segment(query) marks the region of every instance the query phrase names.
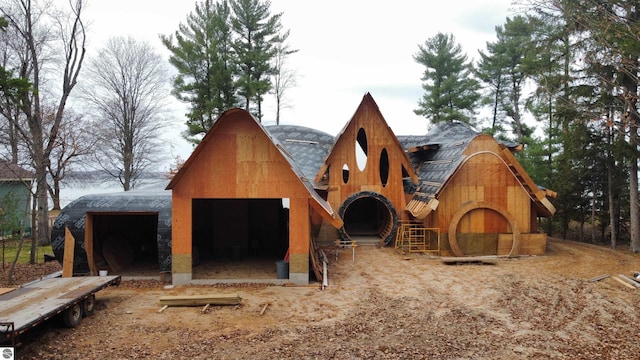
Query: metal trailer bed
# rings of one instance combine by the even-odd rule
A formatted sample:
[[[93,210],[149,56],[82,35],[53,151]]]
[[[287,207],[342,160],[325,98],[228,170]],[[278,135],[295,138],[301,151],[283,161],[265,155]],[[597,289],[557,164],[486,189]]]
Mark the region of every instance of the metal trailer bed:
[[[89,315],[94,311],[95,293],[106,287],[120,284],[121,276],[116,276],[93,276],[69,277],[65,278],[57,277],[44,278],[24,285],[14,290],[0,294],[0,345],[9,341],[14,347],[19,336],[30,329],[47,320],[61,314],[66,327],[74,327],[81,321],[83,316]]]

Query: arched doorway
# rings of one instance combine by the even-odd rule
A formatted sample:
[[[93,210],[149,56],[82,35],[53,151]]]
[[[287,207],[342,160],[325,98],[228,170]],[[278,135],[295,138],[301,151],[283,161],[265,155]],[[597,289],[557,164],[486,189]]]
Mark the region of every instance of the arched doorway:
[[[481,201],[474,201],[459,209],[453,216],[450,222],[448,235],[448,239],[451,250],[455,256],[460,257],[465,256],[465,255],[458,242],[458,225],[463,217],[475,210],[484,209],[496,212],[497,213],[504,218],[511,228],[512,240],[512,246],[508,256],[513,257],[518,255],[520,249],[521,237],[520,229],[514,216],[504,208],[498,205]]]
[[[343,220],[344,225],[339,231],[341,238],[346,241],[353,240],[357,237],[370,237],[377,236],[386,246],[392,241],[397,227],[397,214],[391,202],[383,196],[377,193],[365,191],[353,194],[345,200],[339,210],[339,214]]]

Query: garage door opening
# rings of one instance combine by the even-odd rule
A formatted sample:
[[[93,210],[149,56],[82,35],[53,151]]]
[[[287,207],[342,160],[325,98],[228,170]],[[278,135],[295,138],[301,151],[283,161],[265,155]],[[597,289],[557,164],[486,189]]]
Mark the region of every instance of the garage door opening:
[[[386,198],[379,194],[372,192],[361,192],[353,195],[346,199],[339,211],[339,214],[343,220],[344,226],[339,230],[342,240],[355,240],[361,243],[379,243],[381,240],[386,246],[390,243],[397,227],[397,215],[393,206]]]
[[[85,241],[92,241],[93,249],[93,259],[97,270],[106,270],[111,274],[117,274],[127,276],[158,276],[160,268],[158,254],[157,230],[158,226],[158,213],[87,213],[88,226]]]
[[[275,261],[283,259],[288,249],[288,209],[283,205],[289,199],[194,199],[192,203],[192,243],[193,279],[272,279],[277,277]]]

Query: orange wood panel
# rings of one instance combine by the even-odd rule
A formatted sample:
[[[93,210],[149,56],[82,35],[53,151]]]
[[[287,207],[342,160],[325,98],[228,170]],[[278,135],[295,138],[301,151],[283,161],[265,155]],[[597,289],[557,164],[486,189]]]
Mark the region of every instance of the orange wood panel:
[[[295,224],[295,226],[289,226],[289,248],[290,254],[309,254],[310,230],[310,216],[308,199],[304,198],[292,198],[290,201],[290,224]]]

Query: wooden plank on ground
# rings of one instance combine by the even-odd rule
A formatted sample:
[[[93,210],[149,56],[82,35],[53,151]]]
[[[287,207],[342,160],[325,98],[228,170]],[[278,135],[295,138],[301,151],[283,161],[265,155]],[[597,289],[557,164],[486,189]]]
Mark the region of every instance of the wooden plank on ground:
[[[10,292],[15,290],[17,288],[0,288],[0,295]]]
[[[605,274],[589,279],[589,282],[595,282],[608,278],[609,276],[608,274]]]
[[[160,296],[160,305],[177,306],[203,306],[207,304],[216,305],[235,305],[240,303],[242,299],[238,294],[206,294],[202,295],[189,295],[167,296]]]
[[[62,277],[72,277],[73,275],[74,252],[75,244],[75,240],[68,227],[65,227],[65,240],[64,247]]]
[[[618,277],[625,281],[636,288],[640,288],[640,283],[638,282],[634,279],[623,274],[619,274]]]
[[[491,265],[497,263],[497,258],[493,257],[489,257],[479,256],[473,257],[443,257],[441,261],[445,264],[479,264],[483,265],[484,264]]]
[[[625,286],[631,289],[635,289],[636,287],[630,284],[624,280],[618,277],[614,276],[612,278],[620,283]]]

